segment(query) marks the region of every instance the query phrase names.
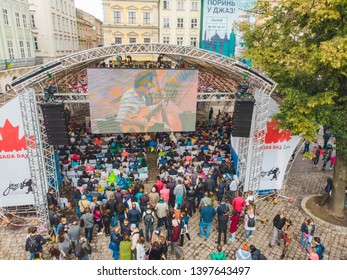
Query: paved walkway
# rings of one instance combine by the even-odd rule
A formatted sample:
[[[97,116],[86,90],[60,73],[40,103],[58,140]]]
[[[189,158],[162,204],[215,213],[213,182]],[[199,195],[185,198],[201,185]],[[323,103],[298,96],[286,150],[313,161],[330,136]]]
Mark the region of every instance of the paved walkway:
[[[303,260],[308,258],[307,253],[299,248],[300,236],[300,227],[302,223],[307,217],[300,209],[300,203],[303,197],[308,195],[320,193],[325,185],[327,176],[332,176],[332,171],[322,172],[318,167],[314,168],[311,161],[303,161],[300,154],[294,162],[288,181],[286,192],[286,196],[294,199],[291,204],[286,198],[281,198],[278,204],[274,204],[271,198],[263,199],[257,202],[257,212],[260,217],[266,217],[269,221],[265,223],[257,222],[254,234],[254,238],[250,240],[250,244],[254,244],[268,259],[275,260],[279,259],[282,251],[283,245],[271,248],[267,247],[272,236],[272,219],[281,209],[285,210],[296,226],[294,239],[289,253],[287,259]],[[196,259],[204,260],[209,259],[209,254],[215,250],[216,246],[215,242],[217,234],[214,224],[209,240],[206,241],[197,236],[199,228],[198,222],[199,218],[198,212],[191,219],[189,223],[189,228],[192,239],[190,242],[185,238],[184,250],[185,259],[192,260]],[[15,259],[21,260],[28,259],[28,254],[24,250],[27,227],[15,230],[10,229],[3,223],[0,227],[0,259],[4,260]],[[316,236],[320,236],[323,244],[326,248],[325,259],[334,260],[347,260],[347,235],[338,233],[316,221]],[[96,236],[92,244],[93,252],[90,259],[101,260],[109,260],[113,258],[111,252],[108,248],[108,239],[104,236]],[[235,252],[245,241],[245,231],[241,225],[238,230],[236,242],[227,244],[223,246],[223,250],[227,253],[229,259],[235,259]],[[53,245],[49,241],[45,247],[45,252]],[[28,219],[29,224],[33,222]]]

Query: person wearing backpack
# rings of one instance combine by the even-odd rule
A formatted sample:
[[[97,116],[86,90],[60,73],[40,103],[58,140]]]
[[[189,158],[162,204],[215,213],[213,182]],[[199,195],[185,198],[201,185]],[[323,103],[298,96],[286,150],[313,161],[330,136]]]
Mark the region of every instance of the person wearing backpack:
[[[145,227],[145,232],[146,242],[150,242],[150,238],[152,235],[154,231],[154,221],[155,221],[153,209],[152,211],[151,206],[149,203],[146,210],[143,214],[143,219]]]
[[[246,231],[246,239],[248,242],[248,239],[253,237],[253,232],[256,228],[255,227],[256,216],[255,218],[254,208],[251,206],[249,206],[246,212],[244,220],[244,227]]]
[[[29,257],[30,260],[33,260],[35,255],[35,252],[40,252],[41,254],[41,258],[44,259],[43,254],[43,249],[42,245],[43,245],[47,242],[46,239],[43,238],[43,236],[37,233],[37,227],[31,227],[28,229],[28,233],[29,235],[26,240],[25,249],[30,254]]]

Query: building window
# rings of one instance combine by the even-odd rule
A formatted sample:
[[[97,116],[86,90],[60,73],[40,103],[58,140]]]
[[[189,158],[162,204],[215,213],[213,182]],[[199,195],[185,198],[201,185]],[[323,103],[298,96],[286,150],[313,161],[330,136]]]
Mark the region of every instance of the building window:
[[[148,12],[144,12],[143,15],[143,24],[150,24],[150,13]]]
[[[177,45],[183,45],[183,37],[177,37]]]
[[[115,44],[122,44],[122,38],[120,37],[115,37]]]
[[[39,50],[38,46],[38,42],[37,37],[34,37],[34,40],[35,50]]]
[[[183,18],[178,18],[177,21],[177,28],[183,28],[183,23],[184,25],[183,21]]]
[[[190,46],[197,47],[197,37],[191,37],[190,40]]]
[[[136,12],[128,12],[128,23],[131,24],[135,24],[136,22]]]
[[[114,16],[114,23],[117,24],[121,23],[122,21],[121,15],[121,11],[115,11],[113,12]]]
[[[20,21],[20,17],[19,13],[15,13],[16,22],[16,26],[19,27],[21,27]]]
[[[198,10],[198,2],[194,1],[193,0],[191,9],[194,10]]]
[[[55,15],[52,15],[53,27],[55,31],[56,29],[56,19]]]
[[[164,18],[164,26],[162,27],[166,28],[169,28],[170,26],[170,18]]]
[[[184,1],[178,1],[177,4],[177,9],[180,10],[184,10]]]
[[[7,9],[3,9],[3,13],[4,23],[5,25],[9,25],[8,13]]]
[[[169,40],[170,42],[169,37],[163,37],[163,43],[165,44],[169,44]]]
[[[32,28],[36,28],[35,22],[35,18],[33,14],[30,15],[31,26]]]
[[[144,43],[151,43],[151,39],[149,38],[144,38]]]
[[[22,17],[23,22],[23,26],[26,30],[28,27],[27,23],[27,19],[26,15],[23,14]]]
[[[191,18],[191,28],[197,28],[198,26],[198,22],[197,18],[193,18],[192,20]]]
[[[8,46],[8,50],[10,59],[14,58],[14,54],[13,43],[12,41],[7,41]]]
[[[170,9],[169,4],[170,3],[169,0],[164,0],[163,3],[163,9],[165,10],[166,9]]]
[[[21,58],[25,58],[25,54],[24,41],[19,41],[20,50],[21,56]]]
[[[136,43],[136,38],[129,38],[129,43]]]
[[[27,48],[27,54],[28,58],[31,58],[32,57],[31,52],[31,45],[29,41],[26,42]]]

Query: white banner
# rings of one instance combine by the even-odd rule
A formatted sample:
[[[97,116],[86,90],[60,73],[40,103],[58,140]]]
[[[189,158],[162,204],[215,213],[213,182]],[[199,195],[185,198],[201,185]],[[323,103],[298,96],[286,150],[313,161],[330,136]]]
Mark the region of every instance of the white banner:
[[[288,163],[292,155],[300,140],[300,136],[292,136],[290,130],[284,130],[279,128],[279,124],[276,120],[271,120],[270,116],[280,111],[277,104],[273,99],[270,99],[269,118],[267,125],[267,131],[265,135],[265,142],[263,147],[264,151],[260,184],[259,190],[264,190],[281,189],[283,184],[284,176]]]
[[[0,168],[1,172],[0,181],[0,207],[13,206],[30,205],[34,204],[34,199],[32,190],[28,156],[24,134],[23,123],[20,109],[19,98],[17,97],[0,108]]]

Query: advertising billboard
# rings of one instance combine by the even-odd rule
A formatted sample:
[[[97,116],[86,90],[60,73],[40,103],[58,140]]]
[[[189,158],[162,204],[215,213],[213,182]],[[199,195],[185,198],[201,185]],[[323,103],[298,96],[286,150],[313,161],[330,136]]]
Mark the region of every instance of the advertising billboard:
[[[0,168],[1,172],[0,181],[0,207],[30,205],[34,205],[34,196],[33,196],[31,179],[28,156],[23,127],[23,122],[20,109],[19,98],[17,97],[12,100],[0,108]]]
[[[245,45],[245,41],[243,40],[241,32],[238,31],[235,24],[244,21],[251,23],[255,23],[255,17],[250,12],[256,1],[257,0],[203,0],[202,5],[202,17],[200,43],[201,48],[219,53],[229,57],[234,57],[238,58],[241,55]]]

